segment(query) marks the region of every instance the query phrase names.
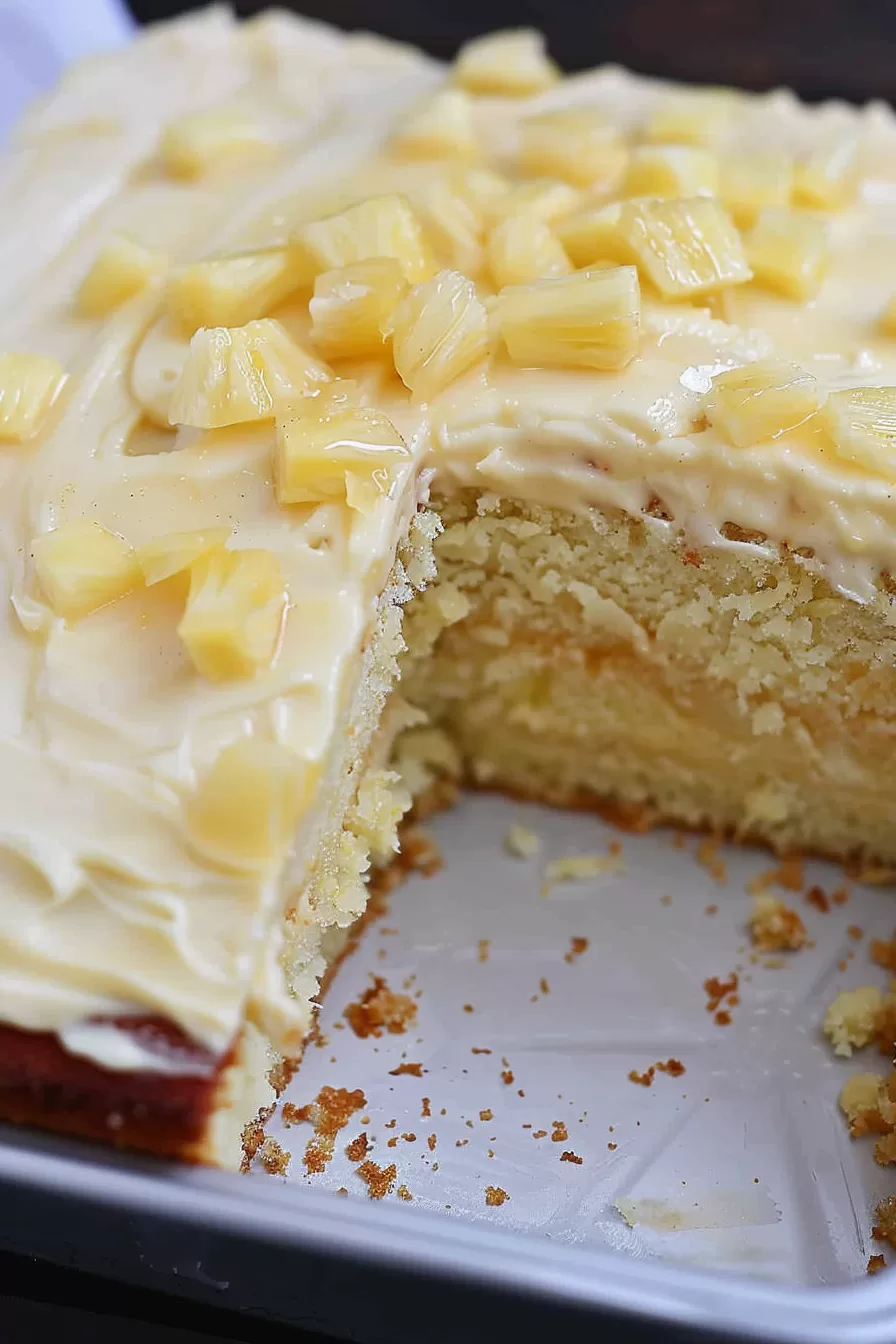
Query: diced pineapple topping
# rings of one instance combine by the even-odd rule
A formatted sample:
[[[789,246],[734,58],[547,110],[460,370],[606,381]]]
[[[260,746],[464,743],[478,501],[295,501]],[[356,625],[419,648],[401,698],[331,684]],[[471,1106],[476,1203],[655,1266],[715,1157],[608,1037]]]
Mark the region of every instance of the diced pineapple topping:
[[[420,223],[404,198],[397,195],[386,195],[367,199],[338,214],[308,224],[298,234],[298,243],[305,255],[312,277],[322,272],[374,257],[392,257],[398,260],[409,283],[417,283],[432,272],[432,261],[425,244]]]
[[[494,210],[498,201],[510,191],[510,184],[507,179],[490,169],[477,167],[460,170],[452,174],[452,184],[478,214],[488,213]]]
[[[736,95],[730,90],[695,89],[691,91],[668,94],[659,101],[649,118],[644,134],[644,139],[652,143],[683,144],[712,147],[718,142],[728,126],[736,104]]]
[[[312,798],[319,772],[283,745],[247,737],[224,748],[185,806],[185,821],[188,838],[195,849],[218,865],[239,871],[264,872],[281,864],[294,840],[297,827]]]
[[[9,440],[19,442],[32,438],[38,433],[64,378],[63,368],[55,359],[34,354],[0,353],[0,441]]]
[[[640,145],[632,153],[622,190],[624,196],[689,197],[715,194],[718,189],[718,168],[715,156],[705,149],[691,145],[660,145]]]
[[[142,582],[142,575],[134,550],[123,538],[92,521],[73,521],[34,539],[32,550],[38,580],[49,605],[56,614],[68,620],[76,620],[119,598]]]
[[[536,216],[526,213],[507,218],[495,226],[487,241],[486,252],[489,270],[496,288],[500,289],[509,285],[527,284],[541,279],[565,275],[572,271],[572,265],[561,244],[548,225]]]
[[[479,151],[479,144],[475,131],[472,100],[463,89],[442,89],[421,106],[412,112],[393,138],[392,147],[397,153],[409,158],[451,158],[468,159],[476,157]]]
[[[821,146],[804,161],[797,165],[793,190],[794,204],[820,210],[835,210],[848,203],[855,193],[857,182],[857,159],[858,145],[854,139],[843,139]]]
[[[821,412],[821,417],[835,444],[838,455],[845,460],[859,464],[885,476],[891,481],[896,480],[896,387],[865,387],[832,392]]]
[[[365,512],[391,489],[394,468],[409,455],[401,436],[387,417],[371,409],[346,407],[321,414],[308,413],[277,422],[277,443],[275,465],[275,487],[280,505],[347,499],[349,506]]]
[[[194,664],[201,675],[214,682],[250,677],[272,663],[278,646],[286,600],[285,582],[278,558],[264,549],[230,550],[219,544],[198,557],[190,568],[190,589],[184,614],[178,626],[178,632]]]
[[[430,280],[415,287],[402,299],[383,331],[392,336],[395,369],[417,400],[429,400],[475,363],[487,355],[489,346],[487,313],[470,280],[454,271],[443,270]]]
[[[457,84],[475,94],[514,97],[525,97],[539,92],[555,84],[560,76],[559,70],[547,55],[543,35],[532,29],[501,30],[475,39],[461,47],[454,66],[454,79]]]
[[[598,271],[582,271],[566,277],[501,290],[495,307],[501,334],[513,363],[527,367],[580,367],[609,370],[624,367],[637,353],[640,318],[640,294],[636,268],[624,266]]]
[[[808,419],[818,408],[818,386],[815,378],[795,364],[778,360],[763,360],[727,371],[713,378],[711,391],[704,400],[708,420],[735,446],[746,447],[767,440],[794,428]]]
[[[730,218],[715,198],[698,197],[686,200],[650,200],[624,203],[620,211],[619,234],[630,248],[640,270],[667,299],[708,293],[750,280],[751,274],[738,232]]]
[[[620,180],[628,155],[617,130],[593,109],[573,108],[545,113],[525,119],[520,128],[519,168],[524,175],[532,177],[543,176],[555,177],[581,187],[608,187]]]
[[[309,307],[312,320],[311,336],[316,345],[327,358],[347,358],[374,355],[384,348],[384,339],[381,329],[408,286],[401,267],[394,257],[380,257],[358,262],[323,273],[317,277]]]
[[[462,192],[447,179],[439,179],[426,183],[413,193],[413,206],[425,229],[427,238],[441,264],[473,276],[479,271],[482,261],[482,215]]]
[[[188,114],[169,124],[163,132],[160,145],[160,156],[165,169],[176,178],[193,179],[213,170],[243,166],[252,157],[270,153],[272,146],[257,123],[246,111],[236,108],[217,108]]]
[[[622,208],[622,202],[613,202],[600,206],[587,207],[553,221],[552,228],[574,265],[579,268],[610,260],[622,264],[632,263],[635,259],[631,248],[622,237],[619,227]]]
[[[574,209],[580,202],[582,193],[567,183],[548,178],[539,178],[514,184],[504,193],[485,205],[486,216],[493,222],[511,215],[529,212],[548,222],[565,215]]]
[[[739,227],[746,228],[753,224],[760,211],[770,206],[786,206],[790,200],[793,181],[793,161],[787,153],[771,150],[763,152],[746,154],[728,154],[722,157],[719,195]]]
[[[201,557],[212,549],[223,545],[231,533],[231,529],[224,527],[170,533],[147,542],[137,548],[136,556],[145,584],[151,586],[189,569]]]
[[[794,299],[804,301],[814,296],[820,286],[828,255],[828,236],[825,222],[817,217],[777,207],[771,207],[762,211],[746,240],[746,253],[757,283]]]
[[[122,235],[109,240],[101,249],[79,287],[75,301],[76,312],[90,318],[104,316],[144,289],[152,280],[164,271],[166,263],[164,255],[146,248]]]
[[[174,272],[168,283],[167,298],[168,309],[180,327],[191,334],[200,327],[237,327],[267,314],[306,281],[297,250],[286,247],[206,260],[183,267]]]
[[[307,391],[331,379],[330,371],[294,342],[280,323],[270,319],[261,319],[236,328],[202,328],[194,334],[180,378],[173,390],[169,414],[170,423],[205,428],[215,428],[269,418]]]

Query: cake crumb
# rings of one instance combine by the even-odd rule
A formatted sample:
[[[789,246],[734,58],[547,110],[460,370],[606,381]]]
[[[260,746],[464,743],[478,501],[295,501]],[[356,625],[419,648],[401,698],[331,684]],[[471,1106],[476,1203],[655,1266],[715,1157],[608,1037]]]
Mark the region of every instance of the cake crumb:
[[[485,963],[488,961],[491,942],[491,939],[480,939],[478,942],[478,962]]]
[[[466,1013],[474,1013],[474,1008],[472,1004],[466,1003],[463,1006],[463,1011]]]
[[[485,1190],[485,1202],[487,1206],[494,1207],[499,1207],[505,1203],[510,1197],[505,1190],[499,1187],[488,1185]]]
[[[371,1199],[381,1199],[391,1192],[397,1176],[397,1170],[394,1163],[384,1168],[380,1166],[371,1160],[367,1160],[356,1168],[356,1174],[363,1180],[367,1187],[368,1194]]]
[[[351,1162],[358,1162],[364,1159],[367,1155],[369,1151],[368,1135],[363,1132],[345,1146],[345,1154]]]
[[[413,1197],[407,1186],[403,1184],[397,1188],[396,1194],[398,1198],[404,1201],[411,1201]]]
[[[882,1270],[886,1268],[886,1262],[883,1254],[872,1254],[869,1258],[867,1264],[866,1271],[868,1275],[873,1275],[878,1273]]]
[[[678,1077],[686,1072],[685,1066],[677,1059],[671,1057],[665,1061],[657,1061],[642,1073],[634,1069],[627,1074],[629,1081],[645,1087],[651,1087],[657,1072],[663,1073],[673,1077]]]
[[[804,946],[807,938],[806,929],[798,913],[775,896],[761,892],[753,897],[753,912],[750,919],[750,930],[753,946],[762,952],[795,951]]]
[[[540,1139],[546,1136],[548,1131],[543,1129],[537,1131],[533,1131],[532,1137],[535,1139]]]
[[[419,824],[409,824],[402,829],[401,840],[401,857],[405,866],[416,873],[428,877],[440,871],[444,865],[442,856],[434,840]]]
[[[468,1139],[460,1139],[455,1141],[455,1147],[460,1148],[468,1145],[469,1141]]]
[[[509,828],[504,837],[504,847],[506,852],[513,857],[524,859],[532,858],[539,853],[541,846],[541,840],[537,833],[529,828],[519,824],[514,824]]]
[[[258,1152],[266,1137],[265,1126],[274,1113],[276,1106],[272,1104],[265,1107],[260,1108],[253,1120],[246,1123],[242,1130],[241,1137],[242,1154],[240,1166],[240,1171],[245,1175],[250,1169],[252,1161]],[[286,1108],[291,1103],[284,1103],[284,1113]]]
[[[849,937],[856,941],[861,941],[864,935],[862,930],[857,924],[852,924],[848,926],[846,931]]]
[[[823,1024],[824,1033],[831,1042],[836,1056],[850,1057],[854,1049],[861,1048],[870,1043],[875,1037],[884,1003],[884,994],[877,985],[865,985],[854,989],[841,991],[828,1007]]]
[[[560,1161],[572,1163],[578,1165],[583,1165],[583,1159],[572,1151],[570,1150],[564,1150],[560,1156]]]
[[[727,882],[727,864],[718,852],[722,843],[717,837],[705,836],[699,841],[695,854],[698,863],[706,869],[717,883],[722,885]]]
[[[359,1000],[347,1006],[342,1014],[357,1037],[365,1039],[371,1036],[378,1038],[386,1031],[392,1034],[402,1034],[417,1017],[417,1005],[405,994],[393,992],[382,977],[373,976],[371,986],[363,992]]]
[[[830,909],[830,902],[824,890],[819,885],[812,885],[805,894],[805,899],[807,903],[822,913],[827,913]]]
[[[872,939],[869,948],[870,959],[879,966],[891,972],[896,974],[896,933],[890,940]]]
[[[271,1136],[265,1137],[258,1150],[258,1156],[264,1170],[270,1174],[287,1175],[292,1154],[282,1148],[280,1144]]]
[[[587,938],[580,936],[572,936],[570,939],[570,949],[564,955],[564,961],[571,964],[588,950],[589,942]]]
[[[435,1151],[437,1144],[437,1136],[434,1132],[427,1137],[427,1145],[430,1152]]]
[[[727,996],[736,993],[739,985],[739,974],[735,971],[730,973],[726,980],[716,976],[708,977],[703,983],[703,988],[707,996],[706,1012],[715,1013]]]
[[[474,1055],[490,1055],[494,1052],[489,1048],[481,1047],[472,1047],[470,1052]]]
[[[320,1091],[315,1101],[306,1106],[296,1109],[296,1115],[314,1125],[314,1135],[308,1140],[303,1158],[303,1163],[308,1174],[319,1174],[325,1169],[333,1155],[335,1137],[367,1103],[365,1095],[359,1088],[353,1091],[325,1086]]]
[[[718,913],[719,908],[717,904],[710,904],[705,907],[704,914],[708,916],[712,916]]]
[[[431,1101],[429,1097],[422,1097],[421,1114],[421,1118],[430,1118],[432,1114],[431,1107]]]
[[[891,1195],[879,1203],[875,1209],[875,1224],[872,1229],[872,1236],[877,1240],[885,1241],[896,1250],[896,1196]]]
[[[841,906],[847,903],[849,899],[849,892],[847,888],[843,887],[839,887],[831,894],[831,900],[834,905]]]
[[[390,1076],[399,1076],[408,1075],[417,1077],[421,1077],[425,1071],[421,1063],[417,1062],[405,1062],[399,1064],[397,1067],[389,1071]]]
[[[491,1109],[484,1109],[479,1111],[479,1117],[480,1121],[485,1122],[491,1121],[494,1117]]]
[[[541,977],[539,983],[539,987],[541,995],[547,995],[551,992],[549,983],[545,977]]]
[[[604,874],[623,874],[626,867],[619,855],[582,854],[565,856],[551,861],[544,867],[541,896],[548,896],[553,885],[568,882],[588,880]]]
[[[515,1080],[513,1072],[509,1068],[501,1071],[502,1082],[506,1085],[512,1085]]]
[[[551,1140],[556,1143],[567,1141],[569,1136],[566,1125],[561,1121],[551,1121],[552,1127]]]

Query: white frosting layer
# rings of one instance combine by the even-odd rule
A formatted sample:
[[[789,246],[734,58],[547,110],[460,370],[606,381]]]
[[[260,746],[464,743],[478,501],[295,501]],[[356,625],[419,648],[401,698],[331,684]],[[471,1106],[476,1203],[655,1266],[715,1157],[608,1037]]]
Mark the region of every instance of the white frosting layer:
[[[281,240],[300,222],[369,192],[412,186],[429,169],[389,166],[375,156],[394,118],[442,76],[432,63],[404,49],[279,17],[239,29],[219,10],[150,33],[130,50],[77,66],[56,93],[28,116],[2,166],[0,349],[53,354],[69,372],[60,403],[40,443],[0,450],[0,570],[8,597],[0,625],[0,1019],[28,1029],[58,1031],[71,1050],[117,1068],[152,1067],[152,1056],[84,1019],[138,1013],[164,1015],[213,1052],[225,1050],[248,1008],[266,1020],[302,1021],[264,950],[282,910],[280,883],[214,870],[188,847],[182,803],[225,744],[251,733],[277,740],[323,766],[424,466],[434,465],[442,480],[580,511],[611,506],[639,514],[658,500],[695,545],[731,545],[722,532],[728,523],[815,552],[810,562],[844,593],[867,600],[882,569],[896,571],[896,492],[890,482],[832,459],[819,440],[795,432],[780,441],[737,450],[697,424],[700,399],[719,370],[776,352],[796,359],[817,375],[822,388],[896,383],[896,342],[876,334],[877,317],[896,286],[896,127],[885,108],[805,110],[784,92],[750,101],[736,132],[746,143],[806,146],[836,131],[860,139],[864,197],[834,220],[832,264],[818,299],[802,306],[744,285],[707,309],[645,305],[641,354],[620,374],[524,371],[498,361],[453,385],[430,406],[412,406],[398,381],[371,367],[347,368],[404,433],[415,454],[390,495],[365,517],[337,505],[278,509],[271,485],[272,426],[208,433],[164,431],[166,397],[187,346],[159,320],[160,293],[138,296],[101,325],[74,317],[71,297],[105,237],[118,230],[179,260]],[[78,517],[94,519],[135,545],[166,532],[228,524],[236,547],[265,546],[280,557],[291,596],[282,647],[271,671],[249,682],[212,686],[196,675],[174,631],[178,615],[167,592],[143,589],[71,625],[53,617],[40,599],[29,556],[33,537]],[[251,105],[278,150],[274,165],[193,183],[168,181],[152,160],[160,129],[175,114],[235,97]],[[624,125],[635,124],[657,92],[653,84],[609,68],[567,81],[533,104],[483,103],[480,128],[494,150],[511,149],[520,112],[580,101],[597,103]],[[276,314],[302,339],[308,322],[305,302]]]

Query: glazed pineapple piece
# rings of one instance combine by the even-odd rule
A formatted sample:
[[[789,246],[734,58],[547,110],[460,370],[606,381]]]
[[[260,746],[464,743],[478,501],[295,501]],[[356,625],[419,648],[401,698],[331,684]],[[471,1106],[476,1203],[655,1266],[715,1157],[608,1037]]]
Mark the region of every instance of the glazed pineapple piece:
[[[462,190],[462,185],[447,179],[440,178],[424,184],[413,193],[412,203],[416,214],[423,225],[432,253],[441,264],[471,276],[477,274],[481,266],[482,258],[483,214]]]
[[[556,220],[551,227],[573,264],[578,268],[591,266],[598,262],[634,263],[634,253],[620,232],[620,221],[622,210],[622,202],[615,202],[576,210]]]
[[[331,380],[331,371],[292,341],[282,324],[271,319],[261,319],[236,328],[202,328],[192,337],[189,353],[171,399],[169,415],[171,423],[202,428],[219,428],[268,418],[306,392]]]
[[[294,249],[286,247],[227,257],[214,258],[179,268],[170,278],[166,294],[168,309],[179,328],[191,335],[200,327],[238,327],[254,319],[262,318],[305,282],[305,274],[300,257]]]
[[[375,257],[322,273],[316,279],[309,309],[312,321],[311,336],[316,348],[328,359],[373,356],[384,348],[385,339],[381,330],[407,288],[407,283],[400,263],[393,257]]]
[[[230,528],[222,527],[169,533],[145,543],[137,548],[136,557],[145,585],[151,586],[189,570],[196,561],[214,548],[222,546],[230,535]]]
[[[55,614],[69,621],[78,620],[126,594],[142,582],[142,573],[134,550],[122,537],[93,521],[82,520],[65,523],[35,539],[32,550],[36,576],[45,599]]]
[[[550,222],[568,214],[578,206],[582,198],[582,193],[570,184],[553,178],[536,178],[514,184],[504,192],[496,196],[483,207],[490,222],[525,212],[533,214],[545,221]]]
[[[198,672],[209,681],[219,682],[250,677],[271,665],[277,649],[286,605],[286,587],[279,561],[275,555],[264,549],[229,550],[218,544],[202,554],[191,564],[189,594],[178,632]]]
[[[234,168],[240,168],[260,156],[269,157],[273,147],[254,118],[246,111],[237,107],[220,107],[188,114],[169,124],[162,134],[159,150],[161,162],[171,176],[188,180],[198,178],[208,173]]]
[[[123,236],[112,238],[102,247],[80,286],[75,299],[75,308],[79,315],[91,318],[103,317],[143,290],[155,279],[164,273],[166,260],[163,254],[145,247]]]
[[[828,234],[825,222],[814,216],[787,209],[773,207],[762,211],[745,241],[747,257],[757,283],[795,300],[806,301],[815,295],[821,284],[828,256]]]
[[[766,360],[752,363],[717,375],[712,381],[712,388],[704,403],[707,418],[729,442],[739,447],[746,447],[769,439],[795,428],[808,419],[818,408],[818,386],[815,378],[795,364],[778,360]]]
[[[512,362],[525,367],[578,367],[602,370],[622,369],[637,354],[640,318],[640,298],[637,272],[634,267],[625,266],[592,272],[584,271],[562,278],[503,289],[497,297],[496,312],[501,335]]]
[[[302,253],[309,281],[322,272],[375,257],[391,257],[398,260],[408,281],[415,284],[433,272],[432,258],[425,242],[420,222],[405,199],[395,194],[367,199],[333,216],[312,222],[299,231],[296,242]]]
[[[347,406],[317,413],[311,408],[296,416],[277,422],[277,441],[275,461],[275,487],[280,505],[345,500],[351,508],[365,513],[391,488],[395,467],[408,460],[409,452],[396,428],[385,415],[373,410]]]
[[[499,31],[470,41],[460,49],[454,67],[454,80],[461,87],[474,94],[510,97],[525,97],[536,94],[552,86],[560,77],[559,70],[546,54],[542,33],[529,29]]]
[[[737,229],[716,199],[698,197],[687,200],[651,200],[623,203],[619,215],[619,233],[642,273],[665,298],[675,299],[705,294],[749,281],[752,275]]]
[[[767,207],[783,207],[789,205],[793,183],[793,162],[790,155],[772,149],[757,153],[732,153],[724,155],[721,160],[719,193],[726,208],[741,229],[751,226],[760,212]]]
[[[493,228],[487,240],[486,251],[489,272],[496,288],[533,282],[537,280],[568,274],[572,269],[572,265],[563,247],[549,226],[535,215],[523,213],[503,220]]]
[[[622,194],[629,197],[648,196],[682,198],[716,194],[718,188],[719,172],[715,156],[704,148],[688,145],[661,145],[641,145],[633,150],[622,188]]]
[[[557,178],[578,187],[609,188],[620,179],[628,158],[628,152],[617,130],[597,111],[585,107],[548,112],[525,119],[520,128],[519,172],[528,177],[543,176]]]
[[[391,336],[395,369],[416,400],[427,401],[489,353],[488,317],[471,281],[467,277],[445,269],[430,280],[415,287],[403,298],[384,327],[384,333]]]
[[[842,138],[821,145],[797,166],[794,180],[793,199],[797,205],[820,210],[836,210],[847,204],[855,194],[857,183],[857,141],[852,138]]]
[[[0,441],[24,442],[37,435],[62,385],[64,374],[62,367],[55,359],[33,354],[0,353]]]
[[[680,91],[661,96],[652,110],[644,129],[644,139],[654,144],[674,144],[713,147],[725,132],[735,111],[737,96],[732,90],[695,89],[688,91]]]
[[[391,150],[399,156],[407,158],[470,160],[478,156],[479,144],[475,129],[472,98],[462,89],[442,89],[411,112],[395,133],[391,142]]]
[[[861,387],[832,392],[821,411],[821,417],[835,445],[837,455],[846,461],[882,474],[889,480],[896,480],[896,387]]]

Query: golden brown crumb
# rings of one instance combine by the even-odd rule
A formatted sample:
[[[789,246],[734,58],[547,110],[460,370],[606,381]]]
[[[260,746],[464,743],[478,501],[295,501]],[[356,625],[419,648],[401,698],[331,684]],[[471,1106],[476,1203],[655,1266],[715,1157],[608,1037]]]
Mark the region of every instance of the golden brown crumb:
[[[489,1109],[484,1109],[479,1111],[479,1117],[480,1121],[485,1122],[491,1121],[493,1118],[493,1112]]]
[[[367,1156],[369,1149],[368,1137],[365,1131],[347,1144],[344,1151],[349,1160],[353,1162],[358,1162],[362,1160]]]
[[[541,1139],[547,1135],[547,1130],[539,1130],[533,1132],[532,1137],[535,1139]]]
[[[243,1174],[247,1173],[255,1156],[265,1139],[265,1125],[274,1113],[275,1109],[274,1104],[260,1109],[253,1120],[249,1121],[243,1128],[241,1136],[242,1154],[240,1169]]]
[[[704,913],[708,916],[714,915],[718,913],[718,905],[714,904],[709,904],[705,909]]]
[[[436,1134],[430,1134],[427,1138],[427,1144],[430,1152],[435,1151],[437,1144],[437,1138]]]
[[[469,1141],[468,1139],[460,1139],[455,1141],[455,1146],[458,1148],[468,1145]]]
[[[707,978],[703,983],[703,987],[708,999],[706,1010],[710,1013],[715,1013],[727,996],[736,992],[739,984],[738,972],[732,972],[725,980],[715,976]]]
[[[618,1147],[617,1143],[613,1142],[608,1142],[607,1145],[608,1150],[612,1151],[616,1151],[617,1147]]]
[[[501,1073],[502,1082],[506,1085],[510,1085],[515,1081],[513,1072],[509,1069],[505,1069]]]
[[[411,1201],[413,1197],[407,1186],[403,1184],[398,1187],[396,1193],[398,1198],[407,1201]]]
[[[731,1015],[727,1010],[718,1010],[714,1016],[714,1021],[717,1026],[726,1026],[730,1025],[732,1020]]]
[[[707,835],[698,844],[695,855],[697,860],[710,874],[717,883],[724,885],[727,881],[727,864],[718,852],[721,842],[716,838]]]
[[[325,1169],[333,1154],[335,1137],[367,1103],[364,1093],[359,1089],[352,1091],[326,1086],[321,1089],[315,1101],[304,1107],[295,1108],[292,1122],[309,1121],[314,1124],[315,1133],[307,1143],[303,1160],[304,1165],[309,1174],[317,1174]]]
[[[684,1065],[678,1060],[673,1057],[665,1061],[658,1061],[641,1073],[633,1069],[627,1075],[630,1081],[645,1087],[651,1086],[657,1072],[664,1073],[673,1077],[679,1077],[686,1071]]]
[[[404,1141],[409,1142],[416,1142],[416,1134],[412,1132],[404,1132],[401,1136]]]
[[[478,942],[478,960],[483,963],[488,961],[491,939],[480,939]]]
[[[872,1275],[877,1274],[886,1267],[886,1262],[883,1254],[874,1254],[869,1257],[866,1269],[867,1274]]]
[[[568,1150],[561,1152],[560,1161],[567,1162],[579,1165],[582,1165],[583,1159],[572,1151]]]
[[[896,973],[896,933],[890,940],[872,939],[869,949],[870,959],[876,964],[892,973]]]
[[[552,1121],[552,1129],[551,1138],[552,1142],[562,1142],[567,1141],[569,1136],[566,1125],[561,1121]]]
[[[389,1071],[390,1076],[399,1076],[408,1075],[417,1077],[421,1077],[425,1071],[421,1063],[404,1062],[398,1065],[396,1068]]]
[[[482,1047],[473,1047],[470,1052],[475,1055],[492,1055],[492,1049]]]
[[[417,1006],[407,995],[393,992],[382,977],[374,976],[372,986],[363,992],[359,1000],[347,1006],[343,1015],[356,1035],[362,1039],[372,1036],[379,1038],[384,1030],[392,1034],[402,1034],[417,1016]]]
[[[258,1156],[264,1170],[270,1174],[286,1175],[288,1170],[292,1154],[282,1148],[274,1138],[268,1136],[263,1141],[258,1150]]]
[[[855,941],[860,941],[863,937],[863,931],[858,925],[852,924],[847,927],[847,935]]]
[[[467,1003],[463,1005],[463,1011],[467,1013],[474,1013],[474,1008],[472,1004]]]
[[[396,1148],[398,1143],[398,1135],[388,1138],[386,1146],[387,1148],[392,1149]]]
[[[430,1098],[424,1096],[422,1099],[421,1118],[428,1118],[432,1115]]]
[[[805,893],[805,898],[806,902],[822,913],[827,913],[830,908],[830,902],[824,890],[819,885],[814,885]]]
[[[369,1198],[374,1199],[381,1199],[391,1192],[397,1175],[397,1170],[394,1163],[384,1168],[368,1159],[356,1168],[356,1174],[363,1180],[367,1187]]]
[[[778,898],[766,893],[754,895],[754,907],[750,922],[750,929],[753,946],[762,952],[775,952],[800,949],[806,942],[807,936],[804,924],[798,913]]]
[[[891,1195],[879,1203],[875,1209],[875,1224],[872,1228],[872,1235],[875,1239],[886,1241],[896,1250],[896,1196]]]
[[[496,1207],[500,1206],[510,1198],[506,1191],[499,1187],[488,1185],[485,1191],[485,1202],[487,1206]]]
[[[831,898],[833,904],[840,906],[846,904],[849,899],[849,891],[844,887],[839,887],[832,893]]]
[[[570,940],[570,949],[564,956],[564,960],[571,965],[577,958],[585,953],[589,946],[589,939],[579,936],[573,936]]]
[[[540,992],[544,995],[550,994],[550,987],[546,977],[541,977],[539,984]]]
[[[683,551],[682,558],[682,563],[688,566],[699,568],[702,566],[702,558],[699,551],[695,548],[688,548]]]

